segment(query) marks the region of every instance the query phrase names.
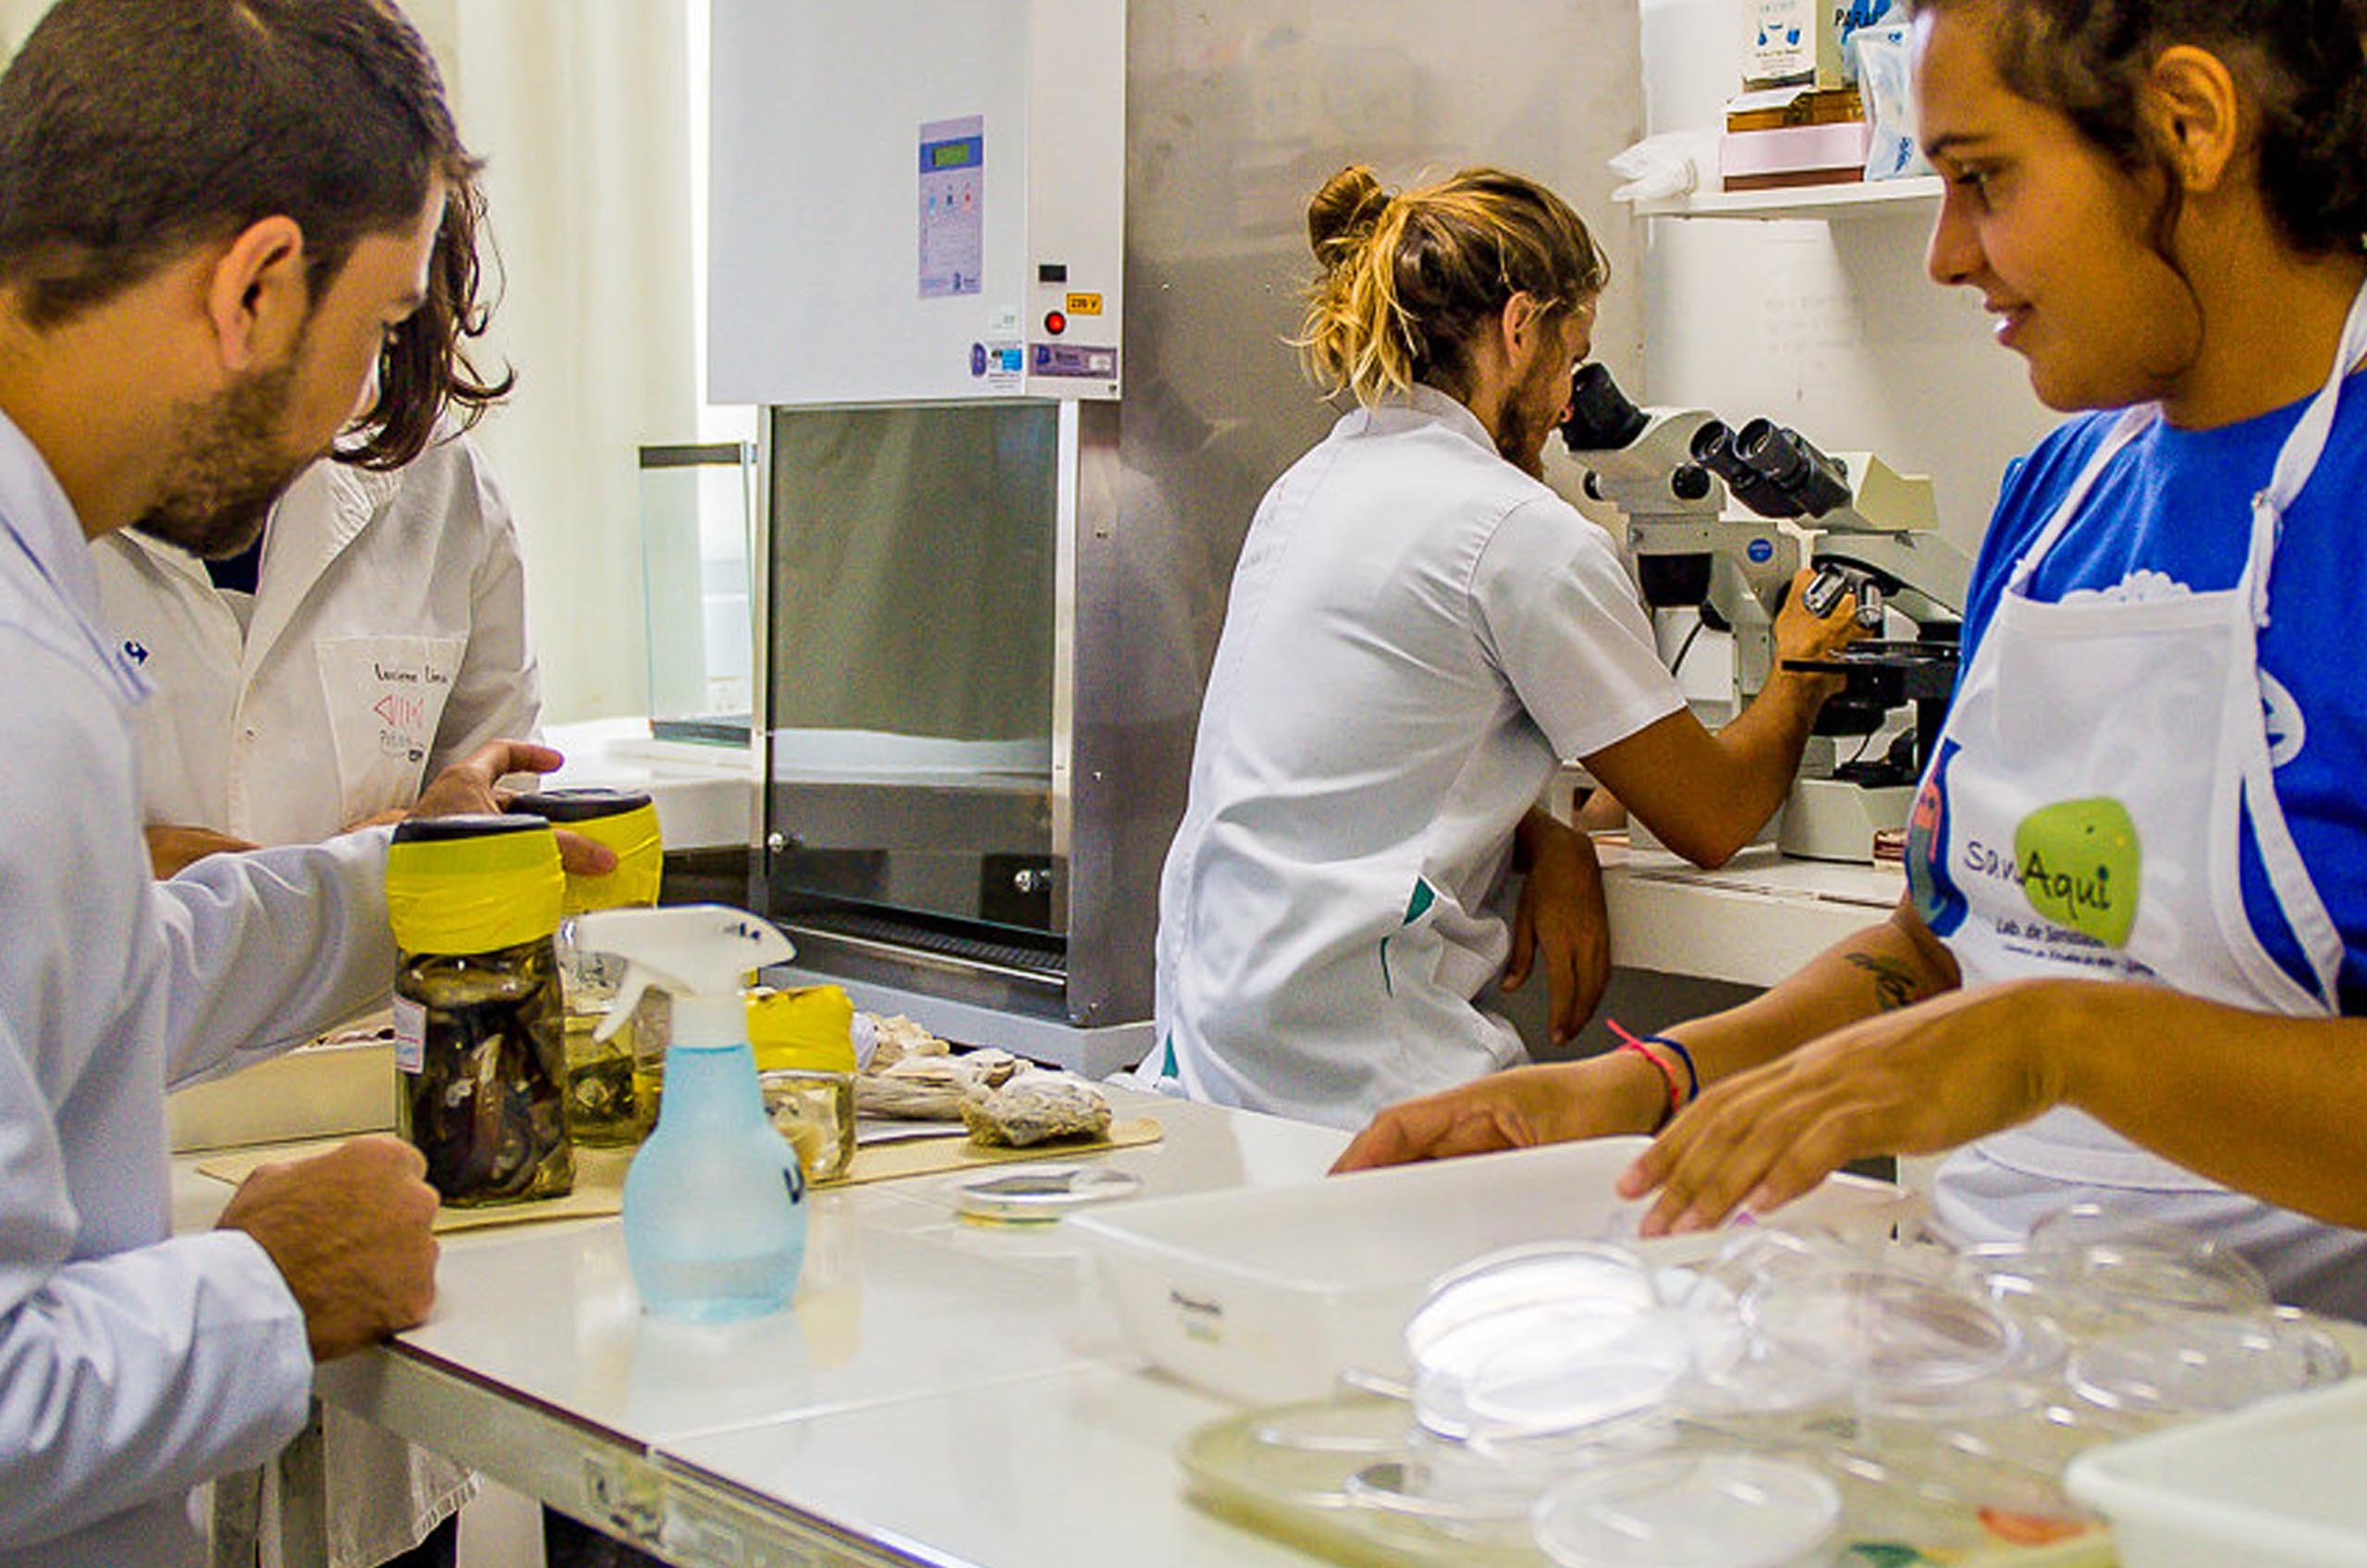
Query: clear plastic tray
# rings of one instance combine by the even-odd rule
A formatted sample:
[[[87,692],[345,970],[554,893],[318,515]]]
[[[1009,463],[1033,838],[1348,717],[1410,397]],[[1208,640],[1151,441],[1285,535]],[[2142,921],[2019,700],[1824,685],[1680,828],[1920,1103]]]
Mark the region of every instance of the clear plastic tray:
[[[1255,1410],[1203,1427],[1186,1439],[1179,1453],[1197,1503],[1245,1526],[1337,1562],[1384,1568],[1554,1568],[1550,1559],[1534,1544],[1526,1510],[1491,1520],[1483,1510],[1423,1512],[1372,1506],[1368,1489],[1377,1468],[1401,1462],[1412,1419],[1403,1402],[1353,1393],[1337,1400]],[[2109,1568],[2116,1562],[2110,1542],[2102,1530],[2042,1546],[2019,1544],[2002,1533],[2016,1525],[2005,1515],[1918,1499],[1908,1488],[1880,1485],[1840,1471],[1826,1474],[1840,1501],[1834,1562],[1865,1568]],[[1735,1445],[1723,1434],[1701,1430],[1673,1452],[1731,1452]],[[2222,1556],[2214,1568],[2243,1559]]]

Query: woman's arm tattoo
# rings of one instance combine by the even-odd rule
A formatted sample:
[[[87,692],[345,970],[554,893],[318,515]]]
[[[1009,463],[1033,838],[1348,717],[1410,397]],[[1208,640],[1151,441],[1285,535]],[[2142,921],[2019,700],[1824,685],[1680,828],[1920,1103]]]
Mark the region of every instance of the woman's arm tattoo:
[[[1912,1005],[1920,998],[1920,987],[1914,974],[1906,967],[1892,960],[1863,952],[1852,952],[1845,955],[1846,962],[1865,971],[1872,976],[1878,1003],[1883,1011],[1894,1011]]]

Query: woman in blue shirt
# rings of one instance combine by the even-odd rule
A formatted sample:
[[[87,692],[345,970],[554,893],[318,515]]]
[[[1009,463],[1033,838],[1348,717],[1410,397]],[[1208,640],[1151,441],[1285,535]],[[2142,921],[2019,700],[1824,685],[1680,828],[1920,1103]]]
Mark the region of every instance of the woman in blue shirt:
[[[2079,1201],[2207,1230],[2252,1256],[2287,1301],[2367,1316],[2367,686],[2353,610],[2367,602],[2367,563],[2354,532],[2367,479],[2367,392],[2352,374],[2367,353],[2367,7],[2349,0],[1920,0],[1914,21],[1924,145],[1948,183],[1928,258],[1936,281],[1977,289],[2048,405],[2085,413],[2009,473],[1968,610],[1965,673],[1914,810],[1907,900],[1889,922],[1838,946],[1762,998],[1601,1060],[1515,1074],[1390,1110],[1351,1147],[1343,1167],[1669,1125],[1622,1182],[1628,1195],[1657,1194],[1645,1231],[1693,1230],[1787,1201],[1852,1158],[1956,1148],[1935,1196],[1942,1227],[1966,1242],[2018,1234],[2044,1212]]]

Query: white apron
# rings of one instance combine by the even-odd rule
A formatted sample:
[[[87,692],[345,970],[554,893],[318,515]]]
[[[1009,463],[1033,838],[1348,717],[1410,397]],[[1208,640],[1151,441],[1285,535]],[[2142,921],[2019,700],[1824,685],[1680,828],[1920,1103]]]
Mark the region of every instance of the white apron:
[[[2367,353],[2367,288],[2351,310],[2333,372],[2281,451],[2266,486],[2253,496],[2249,561],[2233,589],[2126,602],[2090,598],[2051,605],[2029,596],[2032,575],[2113,459],[2157,416],[2150,406],[2125,414],[2012,573],[1989,632],[1964,675],[1924,783],[1909,850],[1919,908],[1954,952],[1968,987],[2030,976],[2103,978],[2153,983],[2238,1008],[2289,1016],[2331,1016],[2344,944],[2293,842],[2275,794],[2256,655],[2281,514],[2306,484],[2324,447],[2346,372]],[[2281,1299],[2325,1311],[2367,1317],[2367,1234],[2329,1227],[2240,1195],[2144,1151],[2080,1111],[2063,1109],[1967,1147],[1941,1170],[1935,1209],[1942,1229],[1964,1243],[2019,1237],[2042,1215],[2080,1201],[2210,1231],[2262,1266]],[[2300,985],[2264,949],[2244,910],[2239,866],[2240,822],[2248,820],[2271,887],[2313,974]],[[1944,864],[1945,903],[1936,903],[1927,865]]]

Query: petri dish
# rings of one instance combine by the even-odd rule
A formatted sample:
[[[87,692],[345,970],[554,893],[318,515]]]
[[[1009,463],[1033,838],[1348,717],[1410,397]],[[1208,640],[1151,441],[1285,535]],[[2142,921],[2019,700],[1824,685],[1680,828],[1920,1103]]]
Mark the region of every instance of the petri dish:
[[[2197,1316],[2147,1326],[2073,1352],[2067,1367],[2066,1378],[2079,1396],[2106,1410],[2135,1415],[2203,1415],[2232,1411],[2263,1399],[2342,1379],[2351,1369],[2349,1355],[2326,1331],[2297,1319],[2264,1314],[2250,1317]]]
[[[1588,1301],[1648,1307],[1658,1302],[1653,1275],[1634,1254],[1614,1246],[1583,1243],[1540,1243],[1484,1255],[1437,1278],[1406,1324],[1405,1341],[1409,1365],[1423,1366],[1430,1344],[1466,1321],[1512,1308]]]
[[[1708,1452],[1618,1459],[1593,1468],[1555,1488],[1539,1501],[1531,1518],[1537,1546],[1560,1568],[1790,1568],[1814,1562],[1834,1537],[1841,1513],[1838,1490],[1829,1479],[1804,1465],[1746,1452]]]
[[[1520,1314],[1516,1336],[1498,1341],[1463,1371],[1455,1395],[1460,1409],[1478,1431],[1511,1434],[1576,1431],[1634,1415],[1660,1403],[1693,1366],[1693,1344],[1686,1323],[1656,1308],[1625,1313],[1546,1309]]]
[[[1492,1255],[1442,1277],[1408,1321],[1405,1337],[1417,1420],[1429,1432],[1450,1439],[1522,1436],[1570,1431],[1635,1414],[1657,1403],[1693,1365],[1688,1315],[1662,1307],[1652,1274],[1631,1253],[1586,1243],[1547,1243]]]
[[[1032,1164],[995,1167],[957,1176],[948,1181],[947,1189],[963,1217],[1004,1223],[1049,1223],[1075,1209],[1129,1196],[1140,1190],[1141,1179],[1128,1172],[1093,1164]]]
[[[1993,1378],[2015,1365],[2023,1342],[2019,1328],[2009,1316],[1966,1292],[1909,1275],[1861,1268],[1842,1268],[1814,1279],[1776,1280],[1746,1292],[1739,1305],[1745,1327],[1778,1352],[1834,1369],[1859,1396],[1916,1398]]]
[[[2091,1302],[2125,1310],[2159,1314],[2173,1312],[2257,1313],[2269,1307],[2273,1295],[2259,1270],[2239,1254],[2183,1227],[2142,1217],[2114,1213],[2095,1205],[2077,1205],[2042,1218],[2032,1226],[2024,1247],[2030,1271],[2071,1286]]]

